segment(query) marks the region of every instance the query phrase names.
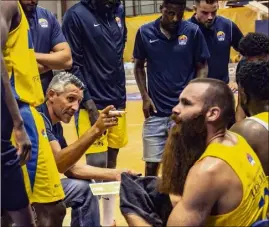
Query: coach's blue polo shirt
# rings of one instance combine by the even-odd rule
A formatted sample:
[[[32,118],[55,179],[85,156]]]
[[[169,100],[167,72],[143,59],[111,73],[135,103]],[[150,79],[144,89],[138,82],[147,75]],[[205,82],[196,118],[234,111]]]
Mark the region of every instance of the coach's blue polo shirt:
[[[228,66],[230,59],[230,48],[232,47],[236,50],[238,50],[239,41],[244,36],[240,30],[237,25],[230,20],[221,16],[217,16],[211,28],[207,28],[203,25],[198,22],[194,14],[189,20],[189,21],[198,25],[203,33],[206,40],[209,51],[211,56],[208,62],[209,67],[209,71],[208,78],[214,78],[219,79],[227,83],[229,82],[229,75]]]
[[[160,18],[155,21],[144,25],[138,30],[136,38],[133,56],[137,59],[147,59],[147,65],[148,92],[155,105],[157,110],[157,114],[151,113],[152,115],[156,115],[162,117],[171,115],[172,109],[178,102],[179,95],[190,80],[196,76],[196,63],[205,62],[210,56],[205,40],[198,26],[192,23],[183,20],[180,24],[176,35],[169,40],[160,30]]]
[[[28,14],[26,15],[29,23],[31,34],[33,41],[35,52],[39,53],[43,53],[47,54],[51,52],[54,46],[58,44],[66,41],[59,24],[55,16],[48,10],[41,7],[37,6],[35,11],[30,15]],[[40,75],[42,83],[44,94],[53,76],[52,70],[47,72]]]
[[[60,122],[57,123],[53,125],[49,113],[48,108],[46,103],[44,103],[38,107],[37,108],[37,109],[43,117],[46,129],[46,131],[48,138],[49,141],[58,141],[62,149],[68,146],[67,145],[67,144],[63,134],[63,129]]]

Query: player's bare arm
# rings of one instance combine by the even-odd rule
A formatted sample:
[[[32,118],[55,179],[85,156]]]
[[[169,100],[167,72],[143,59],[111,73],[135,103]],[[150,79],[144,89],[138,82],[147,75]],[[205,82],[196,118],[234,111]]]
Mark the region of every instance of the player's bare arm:
[[[199,164],[197,164],[191,169],[189,173],[186,181],[182,198],[177,204],[174,208],[167,222],[167,226],[203,226],[207,219],[210,214],[213,207],[220,197],[222,192],[221,185],[218,174],[219,170],[219,161],[210,157],[211,161],[206,161],[202,160]]]
[[[109,111],[114,109],[114,106],[109,106],[103,110],[100,114],[100,116],[96,122],[96,124],[80,137],[77,141],[63,149],[62,150],[60,144],[56,141],[52,141],[50,142],[57,166],[60,173],[64,173],[70,169],[74,164],[78,162],[80,158],[84,155],[85,151],[98,139],[107,128],[111,127],[116,126],[118,122],[116,118],[122,115],[119,113],[114,113],[110,114]]]
[[[1,38],[1,79],[2,79],[5,92],[5,100],[8,105],[7,106],[13,121],[14,127],[14,134],[15,138],[18,148],[18,155],[20,155],[22,164],[26,161],[30,159],[31,143],[25,130],[22,118],[20,114],[18,106],[16,101],[13,95],[6,67],[4,61],[3,54],[2,50],[4,49],[8,37],[8,33],[14,28],[16,28],[21,19],[21,15],[19,10],[17,1],[0,1],[0,9],[1,11],[0,16]]]
[[[7,105],[10,113],[14,122],[14,127],[19,127],[23,125],[23,121],[20,115],[16,101],[12,93],[9,78],[6,67],[4,62],[2,49],[3,50],[6,44],[9,32],[13,29],[11,28],[17,26],[11,23],[15,17],[19,17],[20,19],[20,15],[17,1],[1,1],[0,4],[1,13],[0,15],[1,37],[1,77],[3,81],[4,86],[6,95],[5,94],[6,102],[10,105]]]
[[[72,66],[72,62],[71,51],[69,46],[67,42],[62,42],[64,43],[60,43],[54,46],[51,53],[47,54],[41,53],[36,53],[36,58],[38,63],[50,69],[70,69]]]
[[[148,94],[146,86],[146,74],[144,64],[145,66],[145,60],[139,59],[135,59],[134,73],[137,84],[142,97],[143,103],[143,110],[145,118],[148,118],[150,115],[150,109],[152,109],[155,113],[156,111],[156,109],[154,104]]]

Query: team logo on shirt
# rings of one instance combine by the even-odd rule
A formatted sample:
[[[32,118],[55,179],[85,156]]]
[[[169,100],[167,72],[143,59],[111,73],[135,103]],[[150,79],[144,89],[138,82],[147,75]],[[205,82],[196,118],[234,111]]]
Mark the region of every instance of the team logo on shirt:
[[[250,154],[247,154],[247,158],[251,165],[254,166],[255,165],[255,161],[254,160]]]
[[[41,132],[41,134],[44,136],[42,137],[48,138],[46,131],[47,130],[42,129]]]
[[[48,26],[48,21],[46,19],[42,18],[41,17],[38,21],[38,22],[42,28],[47,28]]]
[[[120,17],[116,17],[115,19],[117,23],[119,28],[123,27],[122,26],[121,20]]]
[[[218,41],[224,41],[225,39],[225,33],[223,31],[219,31],[218,33],[217,31],[217,35]]]
[[[178,37],[178,41],[179,45],[186,45],[187,43],[187,41],[188,39],[186,35],[182,35]]]

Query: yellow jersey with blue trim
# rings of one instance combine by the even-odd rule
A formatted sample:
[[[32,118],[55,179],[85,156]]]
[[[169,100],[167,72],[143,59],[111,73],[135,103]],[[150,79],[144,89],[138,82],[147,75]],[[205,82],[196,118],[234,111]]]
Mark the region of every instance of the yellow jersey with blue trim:
[[[257,221],[265,219],[267,216],[267,211],[269,203],[269,189],[267,178],[263,170],[261,163],[256,154],[244,138],[239,135],[234,133],[238,139],[236,146],[228,146],[221,144],[213,143],[209,145],[204,153],[199,160],[201,160],[207,157],[213,157],[218,158],[226,162],[238,176],[242,184],[243,190],[243,196],[241,202],[237,208],[230,212],[222,215],[210,216],[207,221],[205,226],[250,226]]]
[[[5,46],[3,51],[3,55],[12,87],[15,98],[19,101],[35,106],[41,105],[44,101],[44,97],[39,73],[32,40],[29,28],[28,22],[25,15],[19,2],[18,1],[18,5],[21,15],[21,20],[18,26],[8,34],[8,38]]]
[[[269,131],[269,112],[264,112],[260,113],[251,117],[248,118],[251,119],[262,125],[265,129]],[[268,181],[269,183],[269,176],[267,176]]]

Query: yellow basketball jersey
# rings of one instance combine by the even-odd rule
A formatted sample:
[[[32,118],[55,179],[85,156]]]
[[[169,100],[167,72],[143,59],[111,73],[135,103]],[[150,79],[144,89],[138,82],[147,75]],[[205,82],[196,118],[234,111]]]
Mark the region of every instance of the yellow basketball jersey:
[[[263,112],[261,113],[260,113],[249,118],[250,119],[251,119],[257,122],[263,126],[265,126],[263,127],[269,131],[269,112]],[[268,181],[269,183],[269,176],[267,176]]]
[[[44,102],[44,97],[39,73],[31,36],[27,19],[26,18],[21,6],[19,2],[18,3],[21,14],[21,20],[18,26],[14,30],[9,33],[6,45],[3,51],[4,60],[6,65],[9,76],[13,90],[16,99],[29,104],[33,106],[38,106]]]
[[[214,216],[210,216],[207,221],[206,226],[249,226],[258,220],[266,219],[266,214],[269,202],[269,188],[267,179],[260,162],[257,156],[245,140],[244,138],[236,134],[238,141],[237,145],[233,146],[227,146],[215,143],[210,144],[199,160],[209,156],[218,158],[224,160],[235,172],[241,181],[243,188],[243,197],[239,206],[234,210],[226,214]]]

